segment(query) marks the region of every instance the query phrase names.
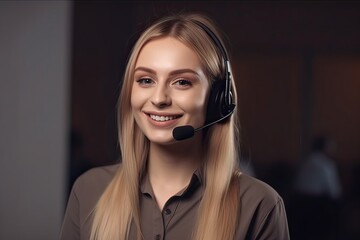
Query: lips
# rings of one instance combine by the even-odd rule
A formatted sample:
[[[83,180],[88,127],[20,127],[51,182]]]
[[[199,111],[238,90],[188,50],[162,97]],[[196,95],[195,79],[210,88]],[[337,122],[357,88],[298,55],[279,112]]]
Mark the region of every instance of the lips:
[[[180,115],[160,115],[148,114],[152,120],[159,122],[164,122],[173,120],[178,118],[182,116]]]

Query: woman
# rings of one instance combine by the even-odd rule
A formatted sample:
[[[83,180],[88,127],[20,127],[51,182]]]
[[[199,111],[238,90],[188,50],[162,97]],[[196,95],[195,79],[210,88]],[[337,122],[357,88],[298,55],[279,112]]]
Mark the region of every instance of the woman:
[[[172,16],[161,19],[145,30],[135,45],[129,59],[125,72],[123,85],[118,104],[118,114],[119,138],[122,156],[122,164],[94,169],[81,176],[74,185],[66,212],[61,234],[61,239],[172,239],[216,240],[223,239],[289,239],[286,216],[283,201],[271,187],[240,172],[237,166],[238,141],[236,123],[237,116],[235,107],[236,97],[234,82],[231,78],[230,65],[217,31],[210,20],[200,15],[190,14]],[[212,125],[201,129],[206,124]]]

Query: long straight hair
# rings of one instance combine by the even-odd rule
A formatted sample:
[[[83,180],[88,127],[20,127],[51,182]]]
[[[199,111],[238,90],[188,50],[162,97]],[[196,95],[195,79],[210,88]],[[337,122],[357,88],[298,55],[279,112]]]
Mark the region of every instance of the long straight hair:
[[[204,30],[195,22],[201,22],[210,28],[214,33],[219,34],[214,25],[208,18],[198,14],[184,14],[171,16],[160,19],[144,31],[136,43],[130,55],[125,71],[122,89],[118,101],[118,128],[119,140],[122,157],[122,164],[117,173],[99,200],[95,209],[91,235],[91,240],[124,240],[128,239],[131,225],[134,224],[138,239],[142,239],[139,215],[139,184],[144,173],[149,150],[149,142],[135,122],[130,103],[136,60],[143,46],[150,41],[165,37],[173,37],[192,49],[198,55],[211,86],[214,79],[223,78],[225,69],[222,53]],[[233,239],[235,234],[238,221],[239,203],[238,171],[237,164],[238,147],[237,113],[235,112],[230,119],[223,123],[214,125],[205,132],[204,137],[205,160],[202,169],[204,176],[204,194],[199,207],[197,219],[193,234],[193,240],[208,240]],[[236,101],[235,83],[232,79],[233,97]]]

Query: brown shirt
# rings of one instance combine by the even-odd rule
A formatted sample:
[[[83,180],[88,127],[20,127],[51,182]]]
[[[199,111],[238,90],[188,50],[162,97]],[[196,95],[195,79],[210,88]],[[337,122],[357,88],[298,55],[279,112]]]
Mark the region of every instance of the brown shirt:
[[[146,176],[142,181],[140,189],[141,229],[145,240],[184,240],[191,239],[191,235],[195,223],[197,210],[203,194],[203,188],[201,175],[196,172],[193,176],[191,181],[188,187],[168,200],[161,212],[154,198],[153,192],[148,178]],[[235,240],[252,239],[264,239],[283,240],[290,239],[284,205],[280,196],[268,185],[242,173],[239,178],[240,184],[240,196],[239,225],[237,229]],[[89,240],[91,228],[94,207],[101,195],[119,167],[119,164],[109,166],[92,169],[78,178],[74,185],[70,195],[67,207],[61,232],[60,240]],[[130,231],[130,239],[135,239],[134,226]]]

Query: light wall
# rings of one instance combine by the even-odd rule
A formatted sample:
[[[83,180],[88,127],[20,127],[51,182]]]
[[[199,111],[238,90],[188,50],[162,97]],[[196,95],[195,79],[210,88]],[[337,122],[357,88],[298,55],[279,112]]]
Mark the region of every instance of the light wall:
[[[59,232],[64,211],[65,199],[67,144],[69,89],[70,29],[71,3],[67,1],[0,1],[0,8],[0,179],[0,239],[25,240],[57,239]]]

